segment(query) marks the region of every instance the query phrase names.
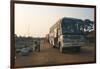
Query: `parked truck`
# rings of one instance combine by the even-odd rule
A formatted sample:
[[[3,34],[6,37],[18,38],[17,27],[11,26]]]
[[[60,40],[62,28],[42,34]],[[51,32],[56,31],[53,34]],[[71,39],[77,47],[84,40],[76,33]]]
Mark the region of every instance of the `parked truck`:
[[[80,51],[81,46],[83,46],[85,42],[84,31],[84,25],[83,20],[75,18],[71,18],[65,17],[59,20],[50,28],[49,35],[49,43],[55,48],[59,48],[60,52],[64,52],[65,50],[70,49],[68,48],[75,49],[76,51]]]

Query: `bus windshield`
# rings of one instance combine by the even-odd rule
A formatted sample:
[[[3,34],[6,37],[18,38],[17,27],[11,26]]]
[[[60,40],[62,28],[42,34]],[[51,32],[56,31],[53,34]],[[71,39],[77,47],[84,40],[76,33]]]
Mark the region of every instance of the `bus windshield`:
[[[65,20],[63,21],[61,27],[62,25],[62,33],[64,34],[68,33],[79,34],[77,33],[81,34],[82,33],[84,29],[83,25],[83,21],[81,20]]]

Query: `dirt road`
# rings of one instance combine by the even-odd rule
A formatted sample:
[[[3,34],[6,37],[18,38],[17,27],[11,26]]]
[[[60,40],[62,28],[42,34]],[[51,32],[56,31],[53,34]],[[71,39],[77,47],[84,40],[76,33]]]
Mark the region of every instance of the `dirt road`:
[[[15,63],[15,67],[21,67],[26,66],[24,67],[29,66],[37,66],[41,65],[39,66],[44,65],[52,65],[55,64],[53,65],[58,64],[63,64],[76,63],[87,62],[91,62],[95,61],[95,52],[94,47],[82,47],[81,51],[76,53],[74,52],[75,53],[71,52],[63,53],[63,54],[59,52],[59,50],[55,48],[51,48],[53,47],[51,46],[50,45],[46,40],[42,40],[44,41],[41,41],[41,46],[40,50],[41,48],[40,52],[33,52],[28,55],[29,56],[25,56],[17,55],[16,58]]]

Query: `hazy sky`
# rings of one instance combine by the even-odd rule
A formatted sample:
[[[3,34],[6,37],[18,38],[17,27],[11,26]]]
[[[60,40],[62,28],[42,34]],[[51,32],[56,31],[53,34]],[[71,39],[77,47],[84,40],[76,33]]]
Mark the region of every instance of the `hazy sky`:
[[[32,5],[26,4],[28,5],[24,4],[15,4],[15,34],[25,36],[41,37],[43,37],[47,34],[48,34],[50,27],[57,22],[60,18],[65,17],[70,17],[82,19],[84,20],[85,19],[89,19],[93,21],[94,21],[94,8],[86,8],[70,7],[65,7],[51,6],[41,5],[43,6],[39,5]]]

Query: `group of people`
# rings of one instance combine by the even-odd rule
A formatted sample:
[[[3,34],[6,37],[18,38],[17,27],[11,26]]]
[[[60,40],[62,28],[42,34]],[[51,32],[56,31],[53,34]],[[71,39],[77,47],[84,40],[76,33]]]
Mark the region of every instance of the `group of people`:
[[[23,55],[28,55],[31,49],[29,49],[29,48],[26,44],[23,49],[22,47],[20,54]],[[36,51],[40,52],[40,40],[36,40],[38,41],[34,41],[35,47],[34,46],[34,51]]]

